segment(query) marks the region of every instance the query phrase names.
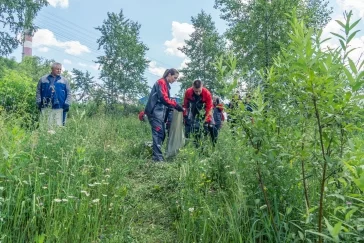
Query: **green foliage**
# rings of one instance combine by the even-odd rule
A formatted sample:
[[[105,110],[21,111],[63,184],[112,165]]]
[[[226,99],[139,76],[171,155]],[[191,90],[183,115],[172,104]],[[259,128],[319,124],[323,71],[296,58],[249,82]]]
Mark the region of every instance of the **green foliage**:
[[[148,65],[149,61],[144,57],[148,48],[144,43],[139,40],[140,24],[125,18],[122,9],[119,14],[113,13],[108,13],[108,18],[104,21],[102,26],[95,28],[100,31],[102,36],[97,41],[99,48],[104,48],[105,55],[98,58],[97,63],[101,64],[101,78],[105,83],[104,88],[106,95],[108,107],[112,108],[119,100],[122,100],[124,104],[128,101],[136,99],[140,95],[145,95],[148,88],[145,77],[143,77],[143,74]]]
[[[51,69],[51,65],[54,61],[55,60],[51,60],[45,59],[41,57],[33,56],[31,57],[27,56],[20,62],[16,69],[20,72],[21,72],[31,77],[33,81],[37,83],[41,77],[45,75],[50,73]]]
[[[35,29],[33,22],[33,20],[42,7],[48,5],[48,0],[27,1],[29,0],[2,0],[0,6],[0,22],[3,28],[0,32],[0,55],[9,55],[13,50],[17,48],[22,41],[18,39],[17,35],[23,35],[25,31],[29,33],[33,33]]]
[[[8,112],[12,113],[16,116],[24,118],[24,121],[28,120],[29,121],[35,117],[36,113],[35,104],[35,100],[34,96],[36,87],[36,83],[34,82],[27,76],[14,70],[4,70],[3,76],[0,79],[0,107],[4,110]]]
[[[16,63],[15,59],[9,59],[2,57],[0,57],[0,77],[2,77],[5,72],[5,70],[10,69],[15,69],[17,65],[17,61]]]
[[[86,102],[89,100],[92,100],[96,85],[95,84],[94,78],[87,70],[85,73],[80,70],[76,69],[72,69],[72,73],[74,77],[73,80],[73,87],[72,87],[74,95],[75,96],[77,101]]]
[[[185,45],[181,48],[179,50],[186,55],[189,61],[186,63],[186,67],[179,70],[183,73],[183,77],[180,79],[181,85],[181,90],[183,91],[190,87],[195,79],[201,79],[206,87],[212,92],[221,96],[221,91],[222,87],[218,81],[217,76],[218,71],[214,65],[215,60],[223,53],[225,44],[223,39],[219,34],[211,17],[211,16],[202,11],[196,17],[192,17],[191,21],[195,31],[191,34],[191,38],[185,41]]]
[[[250,72],[246,74],[249,82],[257,84],[258,77],[254,76],[256,74],[255,70],[268,69],[273,63],[273,58],[280,52],[281,48],[287,45],[290,41],[289,37],[286,33],[290,32],[290,17],[285,14],[290,13],[292,10],[297,9],[299,19],[304,19],[306,24],[315,28],[323,27],[330,19],[329,15],[332,11],[327,8],[328,1],[324,0],[307,1],[303,0],[290,0],[292,1],[276,0],[239,1],[235,0],[215,0],[215,7],[221,11],[221,17],[228,22],[229,29],[226,32],[227,39],[231,41],[231,48],[237,57],[239,68],[246,66]]]

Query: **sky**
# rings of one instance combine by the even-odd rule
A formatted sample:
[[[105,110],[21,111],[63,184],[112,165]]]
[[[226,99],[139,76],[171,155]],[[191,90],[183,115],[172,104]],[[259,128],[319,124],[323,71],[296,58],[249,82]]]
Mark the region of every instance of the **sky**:
[[[97,79],[99,75],[99,66],[93,62],[104,52],[98,49],[96,41],[100,36],[100,32],[94,29],[102,24],[107,17],[107,12],[114,12],[119,13],[122,8],[125,17],[141,24],[140,35],[140,40],[149,47],[147,58],[151,61],[144,75],[151,87],[167,68],[182,68],[187,59],[177,48],[183,46],[184,42],[194,30],[191,24],[191,16],[195,16],[202,10],[211,15],[219,32],[223,33],[226,29],[226,23],[219,18],[220,12],[213,8],[214,0],[185,0],[181,1],[159,0],[106,0],[102,1],[88,0],[48,0],[49,6],[43,8],[35,19],[35,23],[39,28],[33,38],[33,55],[55,60],[63,64],[63,68],[67,70],[78,69],[84,71],[88,70]],[[364,0],[330,0],[330,5],[333,9],[332,19],[324,29],[323,37],[329,37],[331,32],[340,32],[340,27],[334,20],[343,18],[343,11],[353,9],[354,13],[353,19],[364,18]],[[363,51],[364,43],[364,21],[361,21],[357,28],[362,30],[352,42],[353,47],[359,47],[350,55],[354,60],[358,59]],[[179,90],[178,82],[171,85],[171,95],[175,95]],[[19,48],[12,54],[19,62],[21,59],[21,48]],[[335,47],[339,44],[332,39],[325,43],[331,47]]]

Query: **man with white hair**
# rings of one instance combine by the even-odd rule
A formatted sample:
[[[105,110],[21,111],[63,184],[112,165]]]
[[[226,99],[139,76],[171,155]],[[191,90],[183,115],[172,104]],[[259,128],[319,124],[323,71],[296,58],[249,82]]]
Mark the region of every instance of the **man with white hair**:
[[[48,118],[49,122],[54,123],[58,125],[65,125],[66,115],[69,110],[70,105],[71,101],[71,92],[69,83],[64,77],[60,75],[62,70],[62,64],[56,62],[52,64],[51,69],[51,73],[44,76],[40,79],[37,86],[36,97],[36,102],[38,107],[42,113],[51,116],[51,119]]]

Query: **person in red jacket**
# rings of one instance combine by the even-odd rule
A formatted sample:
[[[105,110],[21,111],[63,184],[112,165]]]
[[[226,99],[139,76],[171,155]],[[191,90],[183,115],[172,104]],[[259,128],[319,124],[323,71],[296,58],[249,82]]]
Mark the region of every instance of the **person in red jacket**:
[[[170,98],[170,84],[174,83],[178,79],[179,73],[176,69],[172,68],[165,71],[163,78],[159,79],[154,85],[149,96],[148,101],[145,108],[145,113],[147,116],[151,125],[152,130],[153,148],[153,154],[152,159],[156,162],[162,161],[164,160],[162,152],[162,144],[165,138],[165,123],[167,119],[170,108],[176,109],[177,111],[182,112],[183,110],[182,106],[175,101]]]
[[[214,124],[213,119],[213,103],[211,94],[209,90],[204,87],[202,81],[197,79],[193,81],[192,87],[188,88],[185,93],[183,105],[184,111],[185,137],[190,139],[191,133],[194,137],[194,142],[198,148],[200,139],[202,134],[201,123],[203,123],[204,129],[203,131],[205,135],[210,134],[213,143],[213,145],[215,141],[213,129]]]

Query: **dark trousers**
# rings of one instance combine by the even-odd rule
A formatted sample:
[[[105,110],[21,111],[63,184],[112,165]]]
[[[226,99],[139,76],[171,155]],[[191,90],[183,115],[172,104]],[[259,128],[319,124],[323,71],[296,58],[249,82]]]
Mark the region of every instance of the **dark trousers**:
[[[186,122],[185,127],[185,137],[188,138],[193,138],[193,141],[196,147],[199,147],[201,143],[201,139],[204,135],[204,137],[210,136],[213,145],[214,147],[217,140],[217,132],[214,126],[210,127],[209,126],[205,126],[198,121],[199,120],[193,120],[195,121],[190,121]]]
[[[162,152],[162,145],[165,138],[165,126],[164,122],[157,119],[153,119],[153,118],[149,120],[152,130],[152,135],[153,145],[152,150],[153,148],[153,154],[152,159],[155,161],[162,161],[164,160]]]

